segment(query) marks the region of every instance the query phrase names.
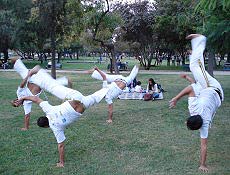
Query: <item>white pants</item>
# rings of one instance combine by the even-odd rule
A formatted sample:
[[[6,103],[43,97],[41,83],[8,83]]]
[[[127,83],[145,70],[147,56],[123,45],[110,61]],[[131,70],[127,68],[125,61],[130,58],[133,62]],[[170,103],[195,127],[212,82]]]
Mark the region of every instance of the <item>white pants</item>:
[[[206,42],[206,37],[202,35],[200,36],[195,38],[191,40],[192,48],[192,53],[190,56],[190,69],[194,77],[195,81],[199,83],[202,87],[204,89],[208,87],[208,83],[210,87],[218,88],[221,92],[222,98],[223,101],[224,93],[223,95],[223,90],[219,82],[208,73],[205,69],[204,64],[204,60],[203,53],[205,48]],[[203,73],[199,63],[199,59],[201,62],[201,64],[203,68]],[[207,79],[205,77],[206,75]]]
[[[115,82],[110,83],[112,84],[107,85],[108,89],[109,89],[105,97],[105,102],[106,100],[107,104],[111,104],[114,102],[112,101],[115,97],[116,99],[121,93],[122,95],[122,89],[119,88]],[[106,87],[105,82],[103,82],[103,87]]]
[[[91,95],[85,96],[82,95],[79,91],[65,87],[66,86],[61,85],[54,79],[43,69],[42,69],[38,71],[33,80],[33,83],[38,85],[39,86],[43,89],[49,92],[60,99],[65,100],[77,100],[82,102],[85,108],[87,108],[95,104],[95,103],[99,103],[105,96],[108,91],[108,88],[103,88],[100,90],[96,92]]]
[[[29,71],[24,64],[21,59],[17,59],[14,65],[14,69],[22,78],[23,79],[27,76]],[[34,95],[26,85],[24,88],[22,88],[18,87],[17,92],[17,97],[20,98],[26,96],[38,96],[42,93],[41,92],[35,95]],[[32,105],[32,101],[26,100],[23,102],[23,106],[25,115],[29,114],[31,111]],[[61,78],[57,78],[57,82],[62,85],[68,85],[68,79],[65,77],[59,77]],[[33,82],[34,76],[33,74],[32,78],[31,76],[28,81],[31,83]]]
[[[137,66],[134,66],[130,74],[128,75],[130,76],[125,77],[121,75],[111,75],[107,74],[104,72],[102,73],[104,73],[106,77],[106,81],[109,83],[111,83],[115,81],[116,80],[120,79],[125,81],[128,86],[134,79],[137,75],[138,71],[139,70]],[[92,76],[92,78],[100,80],[103,80],[102,76],[100,75],[98,71],[95,70],[91,76]]]

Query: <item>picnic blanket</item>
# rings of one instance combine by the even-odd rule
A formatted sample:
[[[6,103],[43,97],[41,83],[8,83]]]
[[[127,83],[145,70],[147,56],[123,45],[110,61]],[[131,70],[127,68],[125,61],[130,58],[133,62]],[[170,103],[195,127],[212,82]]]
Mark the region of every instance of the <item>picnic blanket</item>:
[[[131,92],[126,92],[122,93],[122,94],[118,96],[118,99],[131,99],[142,100],[144,96],[145,93]]]
[[[143,100],[145,93],[131,92],[123,92],[122,94],[118,96],[118,99],[125,99],[132,100],[130,99],[137,100]],[[155,100],[159,100],[163,99],[163,93],[161,92],[158,98],[153,99]]]

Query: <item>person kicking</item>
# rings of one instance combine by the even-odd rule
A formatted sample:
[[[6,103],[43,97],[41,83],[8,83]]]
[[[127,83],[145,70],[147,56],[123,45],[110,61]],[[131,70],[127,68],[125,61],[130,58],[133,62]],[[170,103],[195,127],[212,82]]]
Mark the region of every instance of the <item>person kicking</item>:
[[[57,144],[58,142],[59,162],[57,163],[57,167],[64,167],[64,142],[66,138],[64,132],[65,128],[70,124],[76,121],[83,113],[86,109],[95,104],[100,102],[104,97],[108,91],[108,88],[102,88],[101,90],[97,91],[91,95],[86,96],[82,95],[79,91],[61,85],[47,73],[45,70],[41,69],[38,66],[28,74],[33,77],[32,82],[37,85],[41,88],[49,92],[60,99],[67,100],[60,105],[54,106],[50,105],[48,101],[44,101],[37,96],[24,96],[14,102],[19,106],[26,100],[29,100],[39,105],[42,109],[46,115],[46,116],[38,118],[37,125],[41,127],[46,128],[50,127],[54,134],[56,138]]]
[[[30,72],[23,63],[22,60],[17,57],[14,58],[12,58],[11,61],[13,63],[14,67],[13,66],[14,69],[22,78],[23,79],[18,88],[16,92],[17,96],[17,98],[20,98],[24,96],[38,96],[40,95],[42,91],[40,87],[37,85],[31,82],[31,78],[32,79],[34,78],[30,75],[38,68],[34,67]],[[31,111],[32,105],[32,101],[28,100],[26,100],[23,102],[24,114],[24,127],[20,129],[24,131],[29,129],[29,124]],[[71,87],[72,85],[72,83],[69,78],[63,77],[57,79],[57,82],[63,85]],[[17,100],[12,100],[11,102],[12,106],[17,107],[16,103],[14,102]]]
[[[169,107],[171,108],[175,107],[177,103],[183,96],[188,95],[188,107],[190,115],[186,122],[188,129],[193,130],[200,130],[200,144],[201,142],[200,149],[200,163],[199,170],[203,172],[208,172],[208,168],[206,164],[207,152],[207,141],[209,128],[212,122],[214,116],[217,110],[221,105],[221,104],[224,99],[224,95],[223,90],[219,82],[205,71],[203,53],[205,49],[206,41],[206,37],[202,35],[198,34],[191,34],[186,37],[187,39],[191,39],[192,49],[192,53],[190,56],[190,69],[193,75],[194,80],[190,77],[186,75],[182,75],[181,77],[188,80],[192,84],[185,88],[173,98],[169,102]]]
[[[99,69],[100,68],[95,67],[95,71],[93,72],[91,76],[96,79],[104,81],[103,82],[103,87],[108,87],[109,89],[105,97],[105,101],[107,102],[108,106],[108,118],[107,123],[112,123],[113,119],[113,99],[118,97],[122,92],[123,89],[132,82],[137,75],[139,69],[138,66],[134,66],[129,76],[125,77],[121,75],[111,75],[107,74]],[[109,83],[111,84],[108,84]]]

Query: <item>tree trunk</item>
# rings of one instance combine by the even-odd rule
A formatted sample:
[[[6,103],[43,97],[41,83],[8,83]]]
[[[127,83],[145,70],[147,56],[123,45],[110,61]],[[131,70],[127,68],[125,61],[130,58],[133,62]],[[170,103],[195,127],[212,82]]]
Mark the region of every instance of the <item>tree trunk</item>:
[[[6,63],[7,62],[9,57],[8,53],[8,49],[6,49],[3,51],[4,57],[4,63]]]
[[[227,56],[227,63],[230,63],[230,53],[228,53]]]
[[[50,38],[51,36],[51,50],[52,54],[51,63],[52,64],[51,67],[51,75],[55,80],[56,78],[56,63],[55,58],[56,54],[55,49],[56,51],[56,39],[55,35],[56,29],[54,12],[55,8],[54,7],[54,2],[52,5],[52,23],[53,23],[52,27],[50,35],[51,34]]]
[[[209,53],[208,64],[208,72],[212,77],[213,75],[213,69],[215,57],[215,54],[212,52]]]

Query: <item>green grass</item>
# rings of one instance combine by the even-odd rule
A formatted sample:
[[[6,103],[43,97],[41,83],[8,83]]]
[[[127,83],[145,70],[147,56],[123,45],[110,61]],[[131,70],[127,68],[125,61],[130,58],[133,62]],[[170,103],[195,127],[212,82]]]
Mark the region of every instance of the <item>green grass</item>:
[[[57,175],[62,174],[72,174],[89,175],[93,174],[104,175],[116,174],[114,175],[130,174],[134,175],[147,174],[152,175],[157,174],[164,175],[168,174],[189,175],[203,174],[198,172],[199,152],[199,132],[188,131],[183,123],[188,115],[187,104],[187,98],[182,99],[178,104],[177,109],[168,109],[168,101],[187,84],[176,75],[152,75],[155,80],[160,83],[167,92],[164,95],[164,100],[149,102],[137,100],[114,100],[114,123],[111,125],[106,124],[107,114],[107,106],[103,99],[101,103],[86,110],[82,118],[67,128],[65,132],[67,139],[65,142],[66,148],[65,168],[61,169],[54,166],[58,160],[57,144],[51,130],[40,128],[36,125],[37,118],[44,114],[38,106],[33,104],[30,126],[30,130],[24,132],[19,130],[23,125],[23,109],[10,107],[9,101],[15,98],[15,92],[20,81],[20,77],[15,72],[0,72],[0,100],[1,104],[0,121],[1,144],[0,149],[0,174],[8,175],[19,174],[25,175],[36,174],[53,174]],[[211,170],[210,174],[228,175],[230,171],[230,141],[229,137],[230,133],[229,127],[230,121],[229,117],[230,109],[230,85],[229,76],[217,76],[218,80],[222,83],[225,93],[225,101],[217,113],[214,119],[213,125],[210,131],[208,146],[208,154],[207,163]],[[90,94],[101,87],[101,82],[91,79],[90,75],[76,74],[65,74],[73,79],[74,88],[85,94]],[[142,81],[143,88],[151,75],[144,74],[139,74],[138,79]],[[48,94],[50,103],[54,105],[60,104],[61,101]],[[58,76],[65,75],[58,73]],[[44,99],[44,95],[40,96]]]

